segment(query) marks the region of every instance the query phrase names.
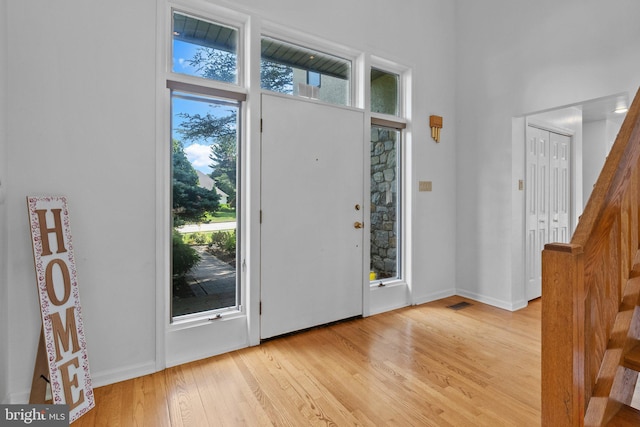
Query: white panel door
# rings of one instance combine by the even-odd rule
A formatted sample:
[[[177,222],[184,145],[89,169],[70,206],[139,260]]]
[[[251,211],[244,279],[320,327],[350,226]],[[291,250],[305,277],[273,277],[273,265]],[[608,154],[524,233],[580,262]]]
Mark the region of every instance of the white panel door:
[[[569,225],[570,209],[570,137],[551,132],[549,133],[550,153],[550,182],[549,229],[549,241],[567,243],[570,239],[570,229]]]
[[[525,205],[526,219],[525,256],[526,296],[528,300],[540,297],[542,293],[541,284],[541,254],[545,244],[551,242],[568,242],[570,238],[569,214],[570,206],[570,137],[527,125],[526,136],[526,170]]]
[[[355,222],[363,223],[363,202],[364,116],[363,111],[326,105],[283,96],[263,94],[262,99],[261,266],[261,338],[267,338],[362,314],[363,286],[363,240],[366,228],[356,228]]]

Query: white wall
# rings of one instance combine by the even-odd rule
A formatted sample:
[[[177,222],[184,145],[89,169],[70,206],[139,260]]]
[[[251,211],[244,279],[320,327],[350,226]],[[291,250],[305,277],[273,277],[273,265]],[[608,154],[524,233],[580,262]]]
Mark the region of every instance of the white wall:
[[[3,201],[7,178],[6,170],[7,166],[6,112],[7,105],[6,100],[7,79],[6,75],[7,63],[7,35],[6,28],[7,21],[6,2],[0,2],[0,342],[7,343],[9,326],[8,309],[7,262],[7,238],[6,205]],[[9,347],[3,344],[0,348],[0,403],[4,403],[8,399],[9,387],[8,381],[9,363]]]
[[[457,291],[508,308],[517,308],[524,284],[513,271],[513,266],[521,262],[517,236],[521,235],[522,210],[518,210],[517,180],[525,178],[514,170],[514,156],[519,156],[519,147],[512,147],[512,118],[626,91],[635,92],[640,84],[640,56],[636,55],[640,38],[640,28],[635,21],[640,12],[640,3],[630,0],[619,0],[614,2],[565,0],[559,1],[544,0],[536,2],[535,8],[525,1],[497,0],[458,0],[456,13],[458,34],[456,49],[457,59],[457,165],[458,175],[457,202]]]
[[[585,206],[612,146],[622,125],[624,119],[624,115],[616,115],[605,119],[587,122],[583,125],[584,142],[583,147],[583,163],[584,195],[583,199]]]
[[[92,374],[97,381],[115,371],[122,376],[153,370],[155,354],[155,91],[155,0],[94,2],[67,0],[53,2],[8,0],[7,8],[8,57],[7,124],[8,183],[6,207],[8,218],[8,263],[9,333],[2,346],[9,349],[9,388],[13,400],[23,401],[29,388],[40,328],[39,310],[25,201],[27,195],[64,195],[68,197],[74,246]]]
[[[584,166],[583,173],[583,177],[584,187],[583,192],[585,205],[603,166],[607,155],[609,151],[607,142],[606,131],[607,120],[600,120],[592,122],[584,123],[583,128],[584,141],[583,152],[583,162]]]
[[[89,357],[94,383],[144,374],[156,368],[156,144],[164,142],[156,139],[156,0],[89,2],[80,0],[32,1],[8,0],[6,14],[8,42],[7,139],[7,243],[12,252],[6,254],[7,282],[9,330],[0,329],[10,366],[7,382],[12,401],[25,401],[29,389],[40,323],[25,200],[26,195],[64,194],[68,197]],[[410,186],[413,226],[411,255],[416,262],[411,272],[414,300],[423,301],[454,293],[456,184],[455,161],[455,40],[453,3],[447,0],[406,0],[392,6],[380,0],[374,2],[331,0],[302,8],[294,0],[246,1],[219,3],[326,40],[410,66],[414,75],[411,98]],[[432,142],[427,120],[430,113],[445,117],[441,143]],[[417,180],[433,180],[433,193],[417,193]]]

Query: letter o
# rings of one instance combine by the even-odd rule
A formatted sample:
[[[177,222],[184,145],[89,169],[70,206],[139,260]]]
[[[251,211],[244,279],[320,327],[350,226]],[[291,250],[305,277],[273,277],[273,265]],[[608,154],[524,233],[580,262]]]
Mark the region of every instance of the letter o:
[[[67,302],[70,296],[71,290],[70,277],[68,268],[63,260],[59,259],[54,259],[47,264],[45,278],[45,282],[48,296],[53,305],[60,306]],[[64,296],[62,300],[58,299],[55,290],[53,282],[52,272],[54,263],[58,265],[62,274],[64,285]]]

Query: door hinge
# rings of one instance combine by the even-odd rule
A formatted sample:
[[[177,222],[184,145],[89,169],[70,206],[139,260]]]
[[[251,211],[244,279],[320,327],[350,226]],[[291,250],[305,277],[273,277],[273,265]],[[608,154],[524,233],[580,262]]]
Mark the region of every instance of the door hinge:
[[[262,220],[263,216],[262,210],[260,210],[259,220],[260,224],[262,224]]]
[[[262,315],[262,301],[260,301],[259,306],[259,314]]]
[[[263,130],[263,120],[261,117],[260,124],[260,131],[262,134]]]

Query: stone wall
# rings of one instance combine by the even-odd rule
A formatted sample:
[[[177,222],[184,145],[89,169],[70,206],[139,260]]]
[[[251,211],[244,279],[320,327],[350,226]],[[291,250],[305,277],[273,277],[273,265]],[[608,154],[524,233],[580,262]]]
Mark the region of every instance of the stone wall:
[[[371,202],[371,261],[370,270],[376,273],[377,279],[394,278],[398,276],[397,263],[398,254],[397,245],[397,238],[398,226],[397,217],[398,195],[397,164],[396,145],[398,141],[398,131],[373,127],[371,133]]]

